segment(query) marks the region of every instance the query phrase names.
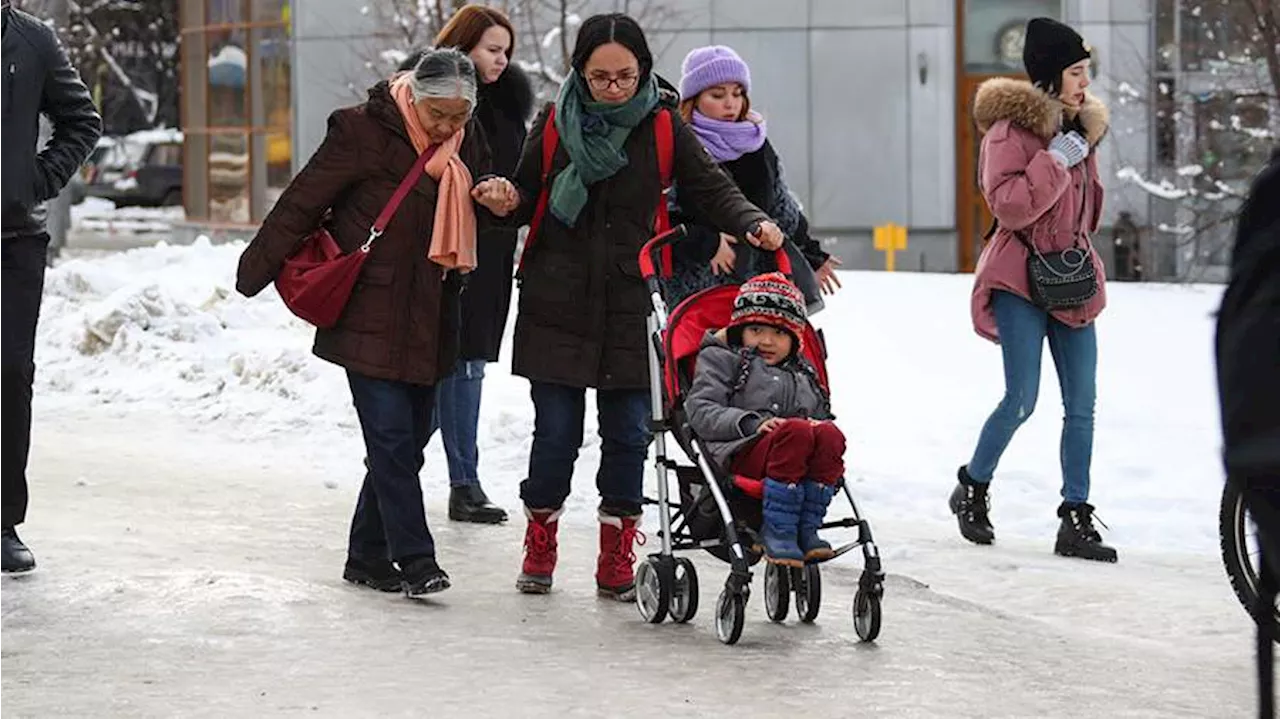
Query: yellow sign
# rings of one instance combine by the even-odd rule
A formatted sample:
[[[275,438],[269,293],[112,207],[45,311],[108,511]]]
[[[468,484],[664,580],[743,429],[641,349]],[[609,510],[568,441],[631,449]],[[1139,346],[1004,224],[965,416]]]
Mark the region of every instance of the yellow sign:
[[[886,271],[895,272],[895,252],[907,250],[907,228],[892,223],[874,227],[874,250],[886,252]]]

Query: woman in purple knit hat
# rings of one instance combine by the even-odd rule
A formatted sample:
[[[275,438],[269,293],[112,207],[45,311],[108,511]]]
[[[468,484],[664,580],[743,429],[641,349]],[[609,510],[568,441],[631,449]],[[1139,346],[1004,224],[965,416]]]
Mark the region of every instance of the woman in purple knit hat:
[[[749,97],[751,83],[749,67],[733,49],[725,46],[709,46],[693,49],[682,62],[680,113],[721,168],[734,180],[745,197],[776,220],[791,246],[791,255],[804,261],[793,263],[794,279],[805,293],[810,314],[822,306],[818,288],[829,294],[841,285],[834,271],[841,261],[823,251],[818,241],[810,237],[807,219],[784,182],[782,164],[768,139],[765,119],[751,108]],[[742,245],[691,208],[680,205],[678,184],[672,195],[672,221],[688,227],[689,238],[679,244],[676,255],[677,275],[668,292],[676,301],[700,289],[727,281],[740,282],[759,274],[777,269],[770,254]]]

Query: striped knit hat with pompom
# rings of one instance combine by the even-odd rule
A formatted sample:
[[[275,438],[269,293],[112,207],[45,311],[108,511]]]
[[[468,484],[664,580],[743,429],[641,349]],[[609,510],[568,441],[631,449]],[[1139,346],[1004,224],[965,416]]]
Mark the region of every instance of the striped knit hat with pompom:
[[[803,293],[782,273],[775,272],[756,276],[742,284],[734,301],[729,328],[740,328],[750,325],[767,325],[782,329],[790,333],[795,341],[795,351],[800,352],[807,321],[807,314]]]

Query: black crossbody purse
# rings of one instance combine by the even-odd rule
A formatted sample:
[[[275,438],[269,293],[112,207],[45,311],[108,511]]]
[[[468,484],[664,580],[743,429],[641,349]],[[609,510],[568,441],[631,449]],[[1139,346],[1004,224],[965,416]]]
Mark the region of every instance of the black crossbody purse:
[[[1095,267],[1091,257],[1091,246],[1084,224],[1088,208],[1089,174],[1086,167],[1082,184],[1081,211],[1078,224],[1077,244],[1065,250],[1045,253],[1040,251],[1025,237],[1019,232],[1012,233],[1028,250],[1027,266],[1030,296],[1035,305],[1047,311],[1070,309],[1084,305],[1096,295],[1099,289]],[[992,234],[996,226],[993,222]]]

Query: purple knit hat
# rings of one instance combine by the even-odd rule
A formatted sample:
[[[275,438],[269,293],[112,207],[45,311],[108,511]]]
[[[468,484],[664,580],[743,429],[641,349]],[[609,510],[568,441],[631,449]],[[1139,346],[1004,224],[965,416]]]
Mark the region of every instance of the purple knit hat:
[[[707,88],[726,83],[738,83],[749,95],[750,75],[748,66],[734,50],[726,46],[717,45],[697,48],[688,53],[682,64],[682,76],[680,84],[680,94],[682,99],[692,99]]]

